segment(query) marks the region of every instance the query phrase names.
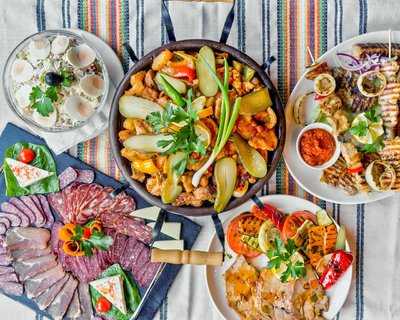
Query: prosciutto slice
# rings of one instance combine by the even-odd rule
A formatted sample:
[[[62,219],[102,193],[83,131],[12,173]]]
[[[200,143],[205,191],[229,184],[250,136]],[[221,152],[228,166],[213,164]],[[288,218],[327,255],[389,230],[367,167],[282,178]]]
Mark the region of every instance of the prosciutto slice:
[[[70,277],[67,273],[62,279],[57,282],[34,300],[38,305],[40,310],[45,310],[53,301],[57,295],[61,290]]]
[[[79,297],[78,288],[77,288],[74,293],[72,300],[68,308],[66,316],[69,319],[75,319],[79,318],[81,314],[81,310]]]
[[[13,272],[11,273],[7,273],[0,275],[0,282],[18,282],[18,278],[16,274]]]
[[[0,275],[8,273],[14,272],[14,268],[10,266],[0,266]]]
[[[60,280],[64,277],[65,273],[61,265],[59,264],[53,268],[48,270],[33,277],[29,279],[25,282],[25,288],[28,298],[32,298],[38,296],[54,284]]]
[[[11,251],[11,257],[12,257],[14,261],[21,261],[28,260],[34,258],[40,257],[46,255],[50,255],[51,251],[50,247],[48,247],[44,249],[23,249]]]
[[[23,286],[21,283],[15,282],[0,282],[0,290],[9,295],[21,296],[23,293]]]
[[[48,255],[19,262],[15,262],[13,265],[16,271],[19,276],[20,280],[24,281],[50,269],[57,265],[56,258],[53,254]]]
[[[78,281],[71,276],[68,281],[57,295],[47,310],[52,317],[56,320],[60,319],[61,320],[65,314],[72,300],[75,291],[78,285]]]
[[[86,283],[80,282],[79,285],[78,290],[79,294],[79,298],[81,306],[82,313],[81,318],[83,320],[91,320],[93,316],[93,312],[91,300],[89,290],[89,285]]]
[[[27,248],[32,249],[45,249],[50,238],[50,233],[47,229],[30,227],[25,228],[17,227],[7,232],[6,243],[10,250],[27,249]]]

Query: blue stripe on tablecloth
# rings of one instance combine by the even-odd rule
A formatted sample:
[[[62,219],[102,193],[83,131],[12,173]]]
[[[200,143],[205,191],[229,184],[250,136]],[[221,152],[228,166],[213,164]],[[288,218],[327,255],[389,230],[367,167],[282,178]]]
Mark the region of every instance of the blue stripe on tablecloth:
[[[363,278],[364,278],[363,274],[364,264],[363,266],[364,258],[364,215],[365,209],[364,211],[365,205],[357,205],[357,241],[356,264],[356,320],[363,320],[364,308],[363,283]]]
[[[63,28],[64,28],[68,27],[66,25],[66,17],[65,10],[66,0],[62,0],[62,6],[61,4],[62,12],[62,22]]]
[[[122,28],[122,30],[123,38],[124,42],[130,42],[129,23],[129,0],[123,0],[123,4],[124,10],[123,9],[124,19],[124,24]],[[122,63],[123,69],[125,73],[129,70],[129,67],[130,59],[126,51],[127,50],[122,50]]]

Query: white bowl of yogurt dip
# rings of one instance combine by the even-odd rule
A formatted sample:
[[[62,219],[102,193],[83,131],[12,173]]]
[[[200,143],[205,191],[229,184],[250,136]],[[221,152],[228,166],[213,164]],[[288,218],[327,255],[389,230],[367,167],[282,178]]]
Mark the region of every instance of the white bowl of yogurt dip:
[[[24,40],[13,50],[8,58],[3,71],[3,86],[5,94],[11,109],[14,113],[29,125],[47,132],[61,132],[73,130],[87,124],[94,115],[99,112],[106,102],[109,89],[109,76],[104,62],[99,53],[91,47],[80,37],[72,32],[61,30],[48,30],[30,36]]]

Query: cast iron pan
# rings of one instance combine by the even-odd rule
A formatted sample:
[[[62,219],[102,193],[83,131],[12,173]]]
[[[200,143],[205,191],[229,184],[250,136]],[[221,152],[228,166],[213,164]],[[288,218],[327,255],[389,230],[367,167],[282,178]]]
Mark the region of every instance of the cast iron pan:
[[[212,205],[200,207],[190,207],[186,206],[180,207],[162,203],[161,199],[149,193],[143,184],[130,178],[131,172],[130,162],[121,156],[120,151],[123,145],[119,142],[118,133],[122,128],[123,117],[119,114],[118,105],[119,99],[130,86],[130,76],[142,70],[149,69],[154,58],[165,49],[172,51],[179,50],[198,51],[201,47],[206,45],[216,51],[227,52],[234,59],[253,68],[256,72],[258,77],[269,90],[271,98],[273,102],[273,108],[276,113],[278,121],[275,128],[278,139],[278,145],[275,151],[268,153],[268,172],[266,176],[260,179],[250,187],[247,193],[242,198],[232,198],[225,210],[226,211],[234,208],[244,203],[256,194],[271,177],[276,169],[283,150],[285,139],[285,115],[281,100],[277,91],[265,70],[274,59],[272,58],[261,66],[246,54],[233,47],[226,44],[234,18],[234,8],[235,0],[225,23],[223,31],[219,42],[201,39],[186,40],[176,41],[171,19],[166,5],[163,0],[162,5],[162,14],[168,36],[170,42],[152,51],[139,60],[136,57],[132,49],[128,46],[128,52],[135,63],[127,73],[119,85],[114,96],[110,113],[109,124],[109,131],[113,154],[116,162],[123,175],[132,187],[148,202],[167,211],[189,216],[198,216],[211,215],[215,213]]]

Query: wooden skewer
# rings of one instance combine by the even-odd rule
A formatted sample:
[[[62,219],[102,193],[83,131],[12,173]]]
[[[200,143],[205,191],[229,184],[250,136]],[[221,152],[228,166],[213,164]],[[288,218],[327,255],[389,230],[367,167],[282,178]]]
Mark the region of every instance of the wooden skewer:
[[[308,45],[307,47],[307,51],[312,62],[313,65],[315,62],[314,56],[313,55]]]
[[[391,29],[389,29],[389,61],[391,58]]]

